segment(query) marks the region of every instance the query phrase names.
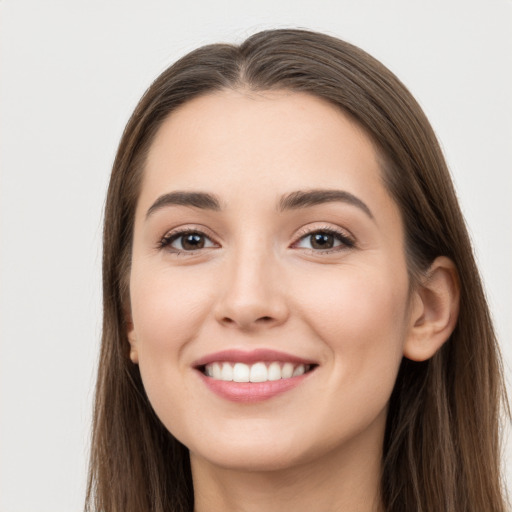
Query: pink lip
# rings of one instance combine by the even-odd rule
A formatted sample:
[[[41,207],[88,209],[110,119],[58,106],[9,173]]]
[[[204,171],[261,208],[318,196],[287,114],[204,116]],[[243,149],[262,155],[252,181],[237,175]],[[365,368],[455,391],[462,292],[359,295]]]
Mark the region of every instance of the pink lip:
[[[247,403],[264,401],[296,387],[309,377],[312,372],[309,372],[300,376],[287,379],[257,383],[242,383],[231,381],[225,381],[217,380],[207,376],[200,372],[197,372],[204,383],[212,392],[225,399],[232,401],[241,403],[243,402]]]
[[[301,358],[293,355],[278,351],[267,349],[257,349],[250,351],[245,351],[237,349],[229,349],[210,354],[203,357],[194,362],[192,366],[196,368],[215,362],[241,362],[247,364],[253,364],[257,362],[291,362],[297,364],[311,365],[318,364],[314,361]]]
[[[295,364],[316,365],[316,362],[279,351],[264,349],[258,349],[250,351],[246,351],[235,349],[231,349],[210,354],[203,357],[194,362],[192,366],[196,369],[201,380],[212,392],[225,399],[240,403],[247,403],[264,401],[294,388],[299,385],[310,376],[311,372],[295,377],[259,383],[243,383],[217,380],[207,376],[202,372],[203,366],[216,362],[241,362],[247,364],[253,364],[257,362],[291,362]]]

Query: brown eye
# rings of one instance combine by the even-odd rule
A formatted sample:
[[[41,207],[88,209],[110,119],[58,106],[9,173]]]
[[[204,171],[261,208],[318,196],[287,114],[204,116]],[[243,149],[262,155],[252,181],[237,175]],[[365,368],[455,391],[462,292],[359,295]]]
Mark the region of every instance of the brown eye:
[[[333,248],[335,243],[335,239],[332,234],[328,233],[320,232],[322,233],[315,233],[310,236],[310,244],[313,249],[329,249]]]
[[[159,244],[160,248],[166,248],[172,252],[190,252],[217,246],[210,238],[201,232],[189,231],[184,232],[180,232],[165,236]]]
[[[298,242],[294,244],[294,248],[302,248],[312,250],[318,252],[333,250],[341,250],[345,248],[350,248],[355,246],[355,242],[349,237],[346,234],[332,230],[321,230],[312,232],[300,238]]]
[[[178,238],[181,244],[183,250],[191,250],[200,249],[205,246],[205,236],[197,233],[190,234],[184,235]]]

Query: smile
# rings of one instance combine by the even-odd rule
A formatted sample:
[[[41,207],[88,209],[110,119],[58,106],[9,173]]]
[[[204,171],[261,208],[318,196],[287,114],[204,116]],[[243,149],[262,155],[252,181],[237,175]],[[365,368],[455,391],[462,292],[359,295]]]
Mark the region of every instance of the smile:
[[[247,364],[240,362],[217,362],[210,364],[204,365],[204,374],[216,380],[231,382],[245,382],[258,383],[270,381],[276,381],[300,376],[309,371],[312,365],[287,362],[283,363],[278,361],[268,362],[259,361],[253,364]]]
[[[287,353],[266,349],[257,349],[250,351],[230,349],[207,355],[196,361],[192,365],[203,384],[212,392],[218,396],[229,401],[240,403],[251,403],[264,401],[293,389],[300,385],[311,376],[319,365],[317,361],[306,359]]]

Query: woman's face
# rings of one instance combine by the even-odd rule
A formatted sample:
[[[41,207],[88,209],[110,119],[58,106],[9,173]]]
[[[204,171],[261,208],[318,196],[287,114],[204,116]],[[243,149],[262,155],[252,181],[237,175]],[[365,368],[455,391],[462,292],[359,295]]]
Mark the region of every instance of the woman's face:
[[[149,151],[136,212],[130,285],[131,313],[129,332],[132,361],[138,362],[147,395],[159,418],[172,434],[190,449],[192,458],[227,468],[270,469],[289,467],[356,449],[363,459],[365,449],[380,451],[388,403],[411,325],[409,309],[409,286],[404,247],[404,236],[399,210],[383,185],[375,148],[362,130],[344,114],[326,102],[306,94],[289,92],[253,93],[242,91],[224,91],[192,100],[173,113],[162,125]]]

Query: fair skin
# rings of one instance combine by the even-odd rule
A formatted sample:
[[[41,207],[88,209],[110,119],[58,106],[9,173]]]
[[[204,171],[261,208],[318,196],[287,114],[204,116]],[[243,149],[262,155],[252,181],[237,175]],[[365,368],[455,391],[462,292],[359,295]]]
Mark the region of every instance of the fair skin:
[[[411,292],[405,257],[403,228],[398,208],[383,185],[377,153],[369,138],[353,121],[325,101],[303,93],[223,91],[191,100],[171,115],[161,127],[149,151],[135,217],[128,322],[132,361],[139,366],[148,398],[165,427],[190,450],[196,512],[331,511],[369,512],[381,510],[379,484],[387,405],[403,355],[419,361],[431,357],[452,332],[457,312],[457,283],[453,266],[447,258],[437,258],[426,278]],[[212,372],[236,365],[237,358],[251,370],[256,362],[265,367],[263,380],[270,379],[270,365],[282,369],[277,381],[238,383]],[[300,375],[284,375],[286,362]]]

